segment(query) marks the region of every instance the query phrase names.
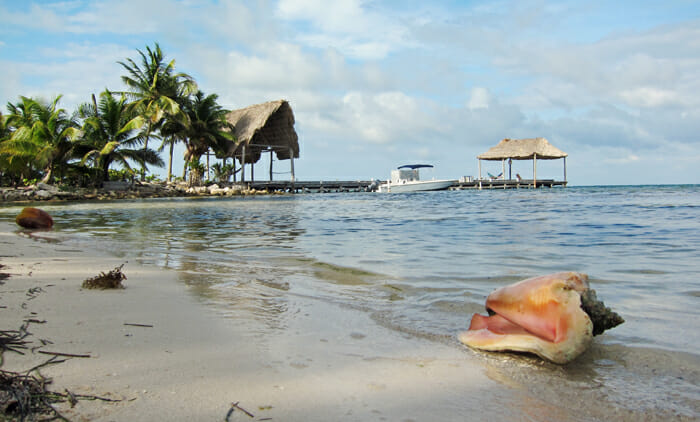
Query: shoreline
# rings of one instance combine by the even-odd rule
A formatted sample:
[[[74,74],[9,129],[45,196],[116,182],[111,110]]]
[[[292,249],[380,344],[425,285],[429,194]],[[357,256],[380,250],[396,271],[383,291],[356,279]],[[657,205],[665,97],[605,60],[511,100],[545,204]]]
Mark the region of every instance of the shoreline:
[[[19,205],[36,203],[57,204],[68,202],[89,201],[129,200],[164,198],[178,198],[182,199],[228,197],[240,197],[262,195],[289,195],[293,193],[276,190],[258,190],[248,187],[245,182],[226,182],[221,184],[210,182],[202,186],[188,187],[186,183],[164,182],[137,182],[130,184],[123,182],[111,182],[113,187],[93,188],[70,188],[70,190],[62,190],[55,186],[41,183],[25,187],[0,187],[0,205]],[[682,184],[678,185],[661,184],[653,185],[568,185],[569,188],[614,188],[654,186],[659,187],[685,186],[689,187],[698,186],[697,184]],[[350,192],[346,190],[338,190],[335,192]],[[334,192],[330,190],[320,192]]]
[[[51,204],[74,201],[134,199],[167,198],[186,198],[236,196],[282,194],[278,192],[261,191],[247,188],[241,183],[227,183],[221,184],[211,183],[207,185],[191,187],[184,183],[150,182],[136,182],[132,184],[124,182],[111,182],[110,187],[96,188],[72,188],[68,190],[62,190],[55,186],[42,183],[25,187],[0,187],[0,205],[4,204],[11,205],[37,202]]]
[[[427,421],[437,419],[571,421],[695,420],[697,414],[698,354],[626,346],[600,337],[582,357],[563,367],[524,355],[477,353],[446,337],[428,338],[386,324],[361,306],[344,305],[315,297],[313,291],[292,289],[273,297],[264,292],[250,296],[233,289],[207,289],[206,271],[196,284],[188,273],[162,268],[153,262],[128,262],[123,269],[128,278],[122,291],[81,290],[82,281],[123,264],[125,260],[90,242],[75,247],[74,233],[58,230],[28,234],[8,219],[0,220],[0,263],[11,277],[0,281],[0,329],[16,329],[27,319],[47,322],[29,324],[33,351],[22,356],[6,351],[4,370],[24,371],[48,360],[39,350],[90,356],[42,368],[41,373],[55,380],[49,389],[123,400],[117,403],[80,401],[74,410],[63,405],[61,412],[72,420],[124,421],[129,420],[222,420],[236,402],[259,420],[382,420]],[[253,420],[235,409],[229,420]],[[243,275],[234,270],[227,274],[234,281]],[[465,329],[469,315],[464,316]]]
[[[69,249],[50,236],[31,238],[19,235],[10,223],[0,223],[3,271],[12,274],[0,287],[2,329],[17,329],[27,318],[47,322],[29,324],[33,351],[22,356],[8,351],[4,353],[4,370],[23,371],[48,360],[37,350],[86,355],[90,358],[70,358],[62,363],[41,368],[41,373],[54,380],[48,389],[122,400],[116,403],[80,400],[73,410],[66,403],[55,406],[70,420],[223,420],[234,402],[259,418],[278,420],[426,420],[463,418],[469,412],[471,420],[503,420],[517,418],[526,402],[534,401],[524,391],[494,381],[468,350],[414,338],[379,326],[363,313],[308,298],[290,297],[283,325],[272,328],[253,317],[226,319],[214,308],[203,303],[177,278],[178,273],[128,262],[123,270],[127,277],[124,290],[102,291],[80,289],[83,280],[122,264],[123,260],[91,251]],[[252,420],[241,411],[234,410],[229,420]],[[149,325],[153,327],[132,326],[124,323]],[[41,346],[40,338],[52,342]]]

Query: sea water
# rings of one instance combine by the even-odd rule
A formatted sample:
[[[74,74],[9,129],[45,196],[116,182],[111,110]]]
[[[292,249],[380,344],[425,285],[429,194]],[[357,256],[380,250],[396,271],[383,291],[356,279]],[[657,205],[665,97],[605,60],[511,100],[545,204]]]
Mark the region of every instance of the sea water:
[[[594,400],[604,399],[620,407],[643,411],[650,408],[674,416],[696,418],[700,409],[700,229],[700,186],[696,185],[671,186],[574,187],[547,189],[446,191],[403,194],[359,193],[276,195],[245,197],[41,204],[57,221],[55,232],[66,243],[101,248],[129,260],[173,269],[208,303],[230,316],[258,319],[270,330],[283,330],[287,312],[285,297],[302,296],[368,312],[377,323],[412,336],[461,346],[455,335],[466,328],[473,312],[484,312],[484,299],[494,289],[530,277],[562,271],[586,272],[599,298],[624,317],[627,322],[597,338],[592,350],[562,372],[557,369],[509,371],[512,378],[540,385],[538,394],[560,395],[548,380],[556,373],[561,385],[580,386]],[[11,220],[20,207],[0,208],[0,218]],[[500,359],[486,353],[484,360]],[[519,356],[517,362],[535,362]]]

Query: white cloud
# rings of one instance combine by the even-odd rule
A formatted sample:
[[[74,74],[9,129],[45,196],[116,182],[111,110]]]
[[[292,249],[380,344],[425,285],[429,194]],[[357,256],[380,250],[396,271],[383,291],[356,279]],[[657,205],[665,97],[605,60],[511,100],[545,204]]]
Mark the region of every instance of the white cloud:
[[[489,91],[485,88],[481,87],[474,87],[471,91],[469,99],[467,103],[467,108],[471,110],[482,109],[488,109],[491,98]]]
[[[43,48],[37,50],[41,58],[40,63],[33,62],[0,62],[1,66],[6,69],[0,91],[0,95],[8,101],[15,101],[20,95],[47,99],[51,99],[58,95],[63,95],[60,106],[72,112],[80,104],[89,100],[91,93],[98,93],[107,88],[113,91],[123,90],[120,78],[124,70],[115,62],[133,54],[133,51],[115,44],[78,44],[68,43],[62,50]]]
[[[624,100],[626,104],[652,108],[670,105],[678,105],[680,100],[679,98],[679,94],[671,90],[667,90],[650,87],[645,87],[641,86],[630,89],[620,91],[619,96]]]
[[[548,94],[552,103],[571,103],[576,104],[605,101],[615,104],[619,103],[632,107],[700,106],[700,99],[692,93],[700,87],[700,46],[694,40],[700,38],[700,26],[697,21],[672,27],[661,27],[642,33],[631,33],[605,39],[594,44],[547,46],[518,43],[508,54],[510,72],[528,74],[532,80],[529,87]],[[553,81],[555,86],[576,87],[562,92],[550,89]]]
[[[397,138],[396,134],[402,132],[405,128],[406,118],[410,116],[415,117],[416,105],[411,99],[400,93],[394,92],[377,94],[372,96],[364,95],[358,92],[352,92],[345,95],[342,100],[343,112],[347,117],[344,123],[349,124],[352,131],[358,135],[359,139],[363,139],[374,143],[385,144]],[[398,109],[405,105],[409,110],[402,114]],[[397,100],[399,104],[392,103]]]
[[[369,60],[378,60],[384,58],[390,53],[405,45],[406,29],[388,13],[381,13],[372,7],[372,2],[357,0],[342,0],[329,2],[321,0],[280,0],[274,14],[283,21],[308,23],[309,30],[298,26],[299,34],[295,37],[299,42],[317,49],[335,48],[352,59]]]
[[[633,154],[629,154],[629,155],[618,157],[614,156],[612,157],[604,158],[603,161],[604,163],[615,164],[626,164],[635,162],[640,161],[640,157],[637,155]]]
[[[368,18],[362,7],[362,2],[355,0],[338,0],[330,2],[323,0],[282,0],[277,3],[276,13],[281,19],[298,20],[307,20],[311,22],[316,26],[324,31],[333,32],[355,33],[366,28],[365,23]]]

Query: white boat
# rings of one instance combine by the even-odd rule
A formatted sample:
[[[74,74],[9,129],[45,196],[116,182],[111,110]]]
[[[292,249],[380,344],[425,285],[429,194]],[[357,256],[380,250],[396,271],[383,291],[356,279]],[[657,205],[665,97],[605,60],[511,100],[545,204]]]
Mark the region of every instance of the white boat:
[[[378,192],[387,193],[398,193],[443,190],[447,189],[455,183],[455,180],[420,180],[419,171],[420,168],[433,168],[433,166],[428,164],[412,164],[401,166],[391,172],[391,179],[386,183],[379,185]]]

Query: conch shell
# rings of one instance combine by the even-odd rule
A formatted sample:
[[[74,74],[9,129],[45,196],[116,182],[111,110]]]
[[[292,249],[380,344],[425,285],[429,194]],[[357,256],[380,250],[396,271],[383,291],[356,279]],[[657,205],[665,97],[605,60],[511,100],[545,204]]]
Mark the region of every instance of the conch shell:
[[[459,334],[459,340],[470,347],[488,351],[512,351],[533,353],[543,358],[559,364],[564,364],[573,360],[585,351],[592,341],[593,336],[624,322],[622,318],[598,301],[594,290],[590,289],[587,274],[571,272],[563,272],[529,279],[496,290],[487,297],[486,308],[490,316],[474,315],[468,331]]]

